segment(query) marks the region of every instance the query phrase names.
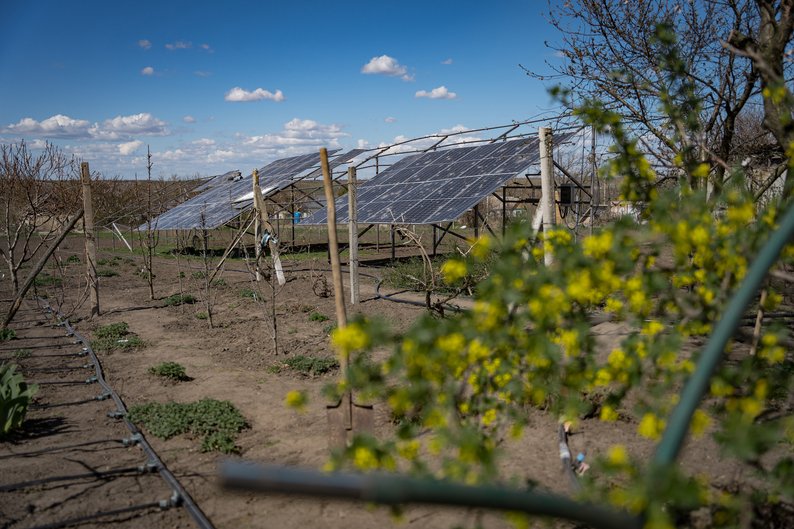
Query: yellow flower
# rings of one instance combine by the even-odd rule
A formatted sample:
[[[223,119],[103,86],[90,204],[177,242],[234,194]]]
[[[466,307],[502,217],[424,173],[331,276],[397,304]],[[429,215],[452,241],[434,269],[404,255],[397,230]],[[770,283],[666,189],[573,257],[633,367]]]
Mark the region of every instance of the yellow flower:
[[[655,320],[652,320],[644,324],[641,333],[650,337],[652,337],[662,332],[665,328],[663,324]]]
[[[616,410],[610,406],[606,405],[601,407],[600,417],[599,415],[600,420],[607,422],[613,422],[617,420],[619,416]]]
[[[303,391],[293,390],[288,392],[285,398],[285,405],[291,408],[293,408],[299,411],[304,411],[306,405],[308,400],[305,392]]]
[[[624,445],[618,444],[610,447],[607,453],[607,459],[612,465],[619,466],[623,466],[627,464],[629,460],[627,451]]]
[[[703,411],[698,409],[694,413],[692,417],[691,424],[692,432],[695,437],[699,437],[703,435],[708,427],[711,421],[709,416]]]
[[[343,327],[334,329],[331,335],[331,340],[333,344],[339,352],[346,353],[356,350],[362,349],[369,345],[369,336],[359,324],[354,323]]]
[[[654,413],[646,413],[641,420],[638,429],[639,435],[654,440],[656,440],[660,438],[665,426],[665,420],[658,418]]]
[[[598,259],[602,258],[611,250],[613,242],[613,235],[611,231],[604,231],[599,234],[585,237],[582,242],[583,251],[585,255]]]
[[[355,448],[353,462],[356,467],[362,470],[370,470],[378,468],[378,460],[374,452],[370,448],[360,446]]]
[[[457,353],[463,351],[465,347],[465,337],[460,333],[456,332],[451,334],[439,337],[437,341],[438,347],[443,351],[450,353]]]
[[[467,273],[467,267],[464,261],[456,259],[451,259],[445,262],[444,262],[441,268],[441,272],[446,282],[451,284],[465,277]]]
[[[472,247],[471,252],[474,257],[480,260],[485,259],[488,255],[491,248],[491,238],[485,235],[481,235],[477,240]]]
[[[491,408],[484,413],[482,417],[481,421],[484,426],[488,426],[495,422],[497,417],[497,413],[495,409]]]

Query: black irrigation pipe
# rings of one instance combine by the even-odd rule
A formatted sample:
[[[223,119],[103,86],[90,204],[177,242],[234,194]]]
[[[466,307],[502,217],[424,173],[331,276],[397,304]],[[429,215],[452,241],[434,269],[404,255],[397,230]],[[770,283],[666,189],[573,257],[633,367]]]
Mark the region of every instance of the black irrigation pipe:
[[[63,445],[34,451],[14,453],[6,455],[0,455],[0,460],[18,457],[31,457],[44,454],[63,451],[67,451],[90,446],[94,446],[99,444],[114,443],[121,445],[114,448],[124,448],[120,439],[104,439],[102,440],[91,441],[69,445]]]
[[[30,405],[30,409],[35,409],[39,410],[46,409],[62,407],[72,406],[90,403],[99,401],[100,399],[96,397],[92,398],[76,401],[66,402],[50,404],[43,404],[39,405],[35,404]]]
[[[82,365],[68,366],[57,368],[23,368],[24,373],[47,373],[70,372],[79,370],[92,368],[93,366],[91,363],[86,365]]]
[[[128,467],[103,471],[99,471],[77,474],[55,476],[5,485],[0,486],[0,492],[10,492],[56,482],[82,480],[88,478],[100,479],[131,474],[142,474],[147,470],[144,465],[139,467]]]
[[[73,357],[82,357],[87,355],[87,352],[81,351],[74,353],[56,354],[52,354],[32,355],[26,358],[31,360],[43,358]],[[22,359],[15,356],[8,356],[6,357],[0,357],[0,361],[12,361],[18,360]],[[21,349],[13,349],[15,352]],[[27,349],[25,348],[21,348],[22,350]]]
[[[141,504],[110,510],[97,512],[92,514],[68,519],[57,522],[32,527],[31,529],[57,529],[70,526],[77,525],[100,518],[119,515],[143,510],[167,508],[169,500],[162,500],[160,501]]]
[[[69,335],[73,335],[84,347],[94,364],[96,380],[100,385],[110,396],[116,404],[116,411],[108,413],[109,417],[121,417],[132,435],[126,442],[130,444],[138,444],[148,457],[149,465],[157,471],[173,492],[171,499],[165,504],[161,501],[157,505],[162,508],[173,506],[182,505],[201,529],[215,529],[212,524],[175,477],[160,459],[137,426],[127,418],[127,409],[123,401],[105,380],[100,361],[91,347],[90,341],[76,332],[67,319],[58,311],[50,306],[47,301],[41,298],[36,299],[47,313],[55,313],[58,317]],[[63,525],[57,525],[52,527],[63,527]]]
[[[0,348],[0,351],[16,351],[20,349],[50,349],[55,348],[70,347],[75,345],[75,343],[68,343],[64,344],[42,345],[31,345],[25,346],[21,345],[17,347],[5,348]]]

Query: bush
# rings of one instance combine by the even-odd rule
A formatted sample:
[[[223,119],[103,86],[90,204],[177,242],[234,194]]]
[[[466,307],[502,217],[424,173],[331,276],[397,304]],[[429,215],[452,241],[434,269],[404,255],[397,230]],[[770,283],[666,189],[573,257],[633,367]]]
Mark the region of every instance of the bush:
[[[164,306],[178,306],[184,304],[193,304],[197,302],[197,299],[193,295],[187,294],[174,294],[164,299]]]
[[[4,438],[14,429],[21,427],[29,405],[38,390],[38,386],[34,384],[27,384],[21,374],[15,373],[16,365],[12,364],[1,364],[0,369],[0,438]]]
[[[155,366],[149,367],[149,372],[157,376],[170,379],[176,381],[187,381],[192,380],[186,373],[184,366],[175,362],[163,362]]]
[[[196,318],[200,320],[207,320],[208,318],[208,313],[203,311],[199,312],[198,311],[195,315]]]
[[[218,451],[228,454],[238,452],[235,442],[236,435],[248,425],[245,419],[229,401],[220,401],[212,399],[204,399],[193,403],[149,403],[130,407],[128,418],[131,422],[144,426],[152,435],[165,440],[181,434],[188,434],[203,436],[201,448],[203,452]]]
[[[14,330],[10,328],[3,328],[1,329],[0,330],[0,341],[8,341],[13,339],[17,336]]]
[[[309,317],[309,320],[312,321],[323,322],[329,320],[328,316],[318,312],[312,312]]]
[[[75,255],[70,255],[66,260],[66,264],[77,264],[81,263],[81,260],[79,256]]]
[[[136,334],[130,332],[126,322],[117,322],[100,327],[94,331],[94,338],[91,342],[92,348],[96,351],[110,352],[119,349],[133,349],[145,346],[144,343]]]
[[[310,376],[317,376],[325,374],[335,370],[339,368],[339,363],[337,359],[329,356],[325,357],[320,357],[304,355],[297,355],[287,359],[285,363],[289,368],[303,375]]]

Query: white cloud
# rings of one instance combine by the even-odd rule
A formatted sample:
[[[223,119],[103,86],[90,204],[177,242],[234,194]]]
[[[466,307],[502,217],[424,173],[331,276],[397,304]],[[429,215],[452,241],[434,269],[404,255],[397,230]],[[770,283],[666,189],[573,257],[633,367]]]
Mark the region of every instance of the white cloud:
[[[196,120],[193,116],[189,115],[185,115],[182,119],[184,123],[192,124],[196,122]]]
[[[35,134],[47,137],[75,138],[86,137],[90,136],[89,132],[91,125],[87,120],[74,119],[66,115],[58,114],[39,122],[32,118],[28,117],[21,119],[18,123],[9,125],[0,131],[7,134]]]
[[[361,69],[361,73],[368,74],[377,74],[391,76],[397,76],[406,81],[411,81],[415,78],[407,73],[407,68],[399,63],[396,59],[387,55],[375,56],[366,64]]]
[[[189,49],[192,47],[192,43],[188,41],[177,41],[173,43],[169,43],[165,44],[165,48],[172,51],[180,49]]]
[[[142,49],[146,50],[150,49],[152,45],[151,41],[150,41],[146,39],[142,39],[137,42],[137,45]]]
[[[134,140],[129,142],[119,144],[118,147],[119,152],[121,155],[128,156],[132,154],[139,148],[143,145],[143,142],[139,140]]]
[[[216,141],[212,139],[206,138],[200,138],[200,139],[190,142],[194,145],[207,146],[211,146],[216,144]]]
[[[357,140],[357,148],[362,149],[367,149],[369,146],[369,141],[364,139],[361,139]]]
[[[384,120],[385,123],[393,123],[397,121],[398,120],[394,117],[388,116],[390,117],[386,117]]]
[[[111,119],[106,120],[100,124],[96,123],[92,126],[90,132],[91,136],[100,139],[117,140],[133,135],[167,135],[166,122],[162,121],[148,113],[133,114],[135,115],[123,116],[119,115]]]
[[[197,70],[198,71],[194,71],[194,75],[198,76],[199,77],[208,77],[212,75],[212,72],[207,71]]]
[[[141,70],[141,74],[145,76],[150,76],[154,75],[154,68],[150,66],[146,66]]]
[[[267,99],[279,102],[283,101],[285,99],[283,94],[280,89],[273,93],[260,87],[252,91],[248,91],[238,87],[234,87],[226,93],[224,99],[229,102],[246,102]]]
[[[441,60],[441,64],[445,65],[449,65],[453,64],[453,60],[452,58],[448,58],[442,61]]]
[[[420,90],[416,92],[415,97],[418,98],[441,99],[454,99],[458,96],[455,92],[451,92],[443,85],[439,87],[434,88],[429,92],[424,90]]]
[[[200,47],[201,49],[209,53],[214,53],[214,51],[209,44],[205,43],[204,43],[200,45]]]

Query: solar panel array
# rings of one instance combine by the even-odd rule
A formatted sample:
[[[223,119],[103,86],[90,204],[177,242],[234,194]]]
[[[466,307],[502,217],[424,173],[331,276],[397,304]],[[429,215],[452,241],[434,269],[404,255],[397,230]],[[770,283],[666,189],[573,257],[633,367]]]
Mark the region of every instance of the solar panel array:
[[[401,160],[370,180],[360,185],[357,196],[358,222],[377,224],[430,224],[454,221],[489,195],[527,168],[540,162],[538,140],[534,138],[506,141],[477,146],[456,148],[410,156]],[[337,222],[344,223],[349,220],[347,196],[336,200]],[[307,218],[305,223],[318,225],[327,222],[327,210],[324,209]],[[565,139],[558,137],[557,142]]]
[[[232,220],[252,206],[252,180],[250,176],[244,178],[238,171],[232,171],[222,175],[217,176],[202,185],[203,192],[153,219],[152,226],[158,230],[185,229],[216,229]],[[308,171],[318,166],[320,158],[318,152],[276,160],[258,170],[263,195],[266,197],[285,189],[291,184],[305,177]],[[332,158],[330,164],[332,169],[363,152],[357,149]],[[329,151],[329,155],[337,154],[338,150]],[[146,229],[144,224],[139,229]]]

